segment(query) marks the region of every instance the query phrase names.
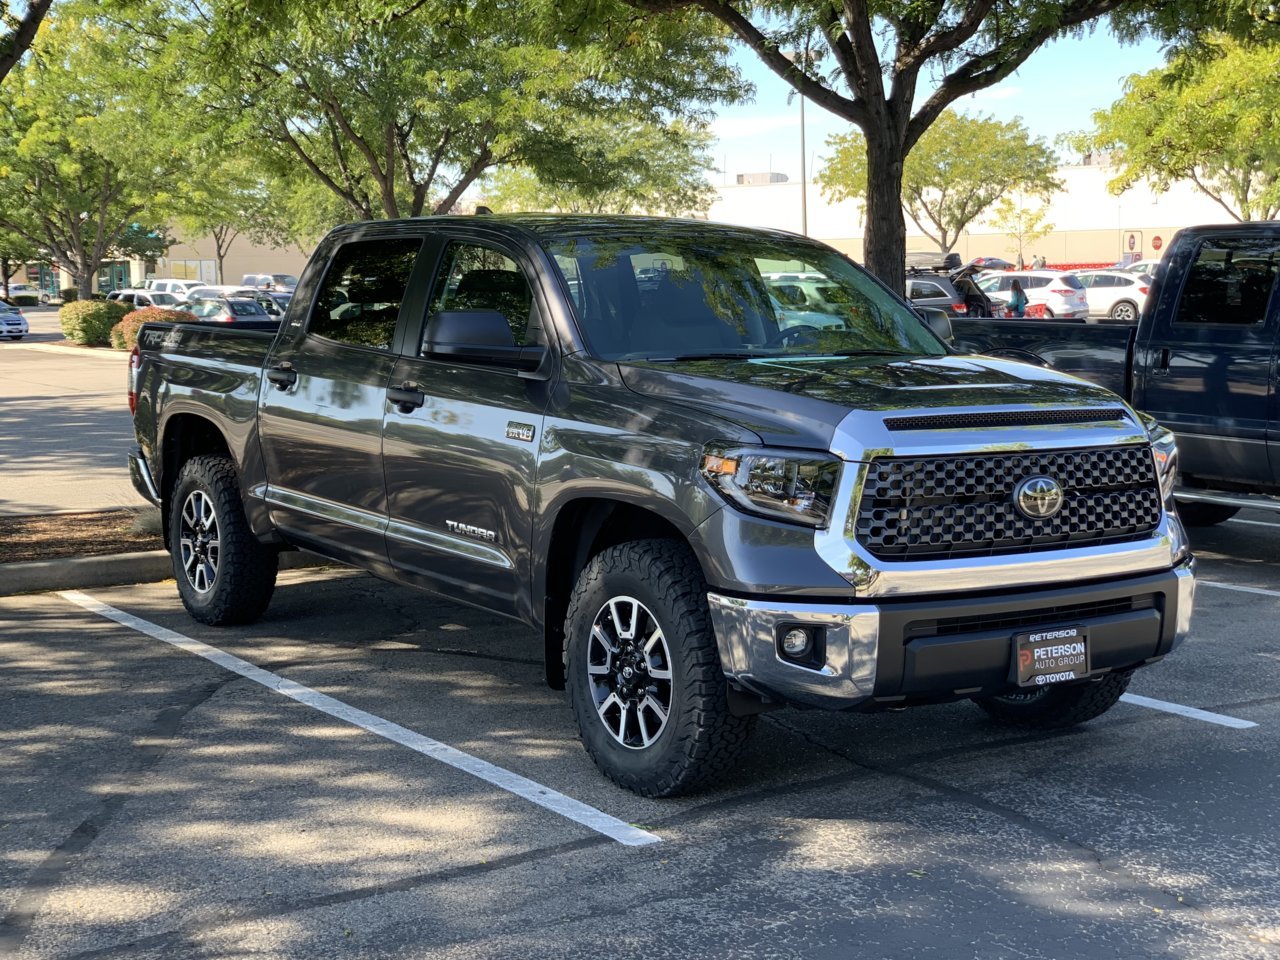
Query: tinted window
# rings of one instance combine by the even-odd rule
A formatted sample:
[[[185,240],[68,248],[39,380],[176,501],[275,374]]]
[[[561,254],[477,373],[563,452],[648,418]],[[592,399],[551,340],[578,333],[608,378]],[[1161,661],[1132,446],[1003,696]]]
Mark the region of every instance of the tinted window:
[[[1280,240],[1268,238],[1229,238],[1208,240],[1202,243],[1187,276],[1175,320],[1178,324],[1226,324],[1251,325],[1263,322],[1275,279],[1277,261],[1280,257]]]
[[[938,284],[920,281],[912,281],[910,287],[910,299],[921,299],[945,297],[947,295]]]
[[[266,316],[265,310],[260,305],[255,302],[249,301],[231,301],[229,305],[233,314],[237,316],[247,317],[250,316]]]
[[[510,325],[515,345],[538,343],[537,324],[530,324],[532,293],[524,273],[516,263],[499,250],[478,244],[455,243],[448,248],[440,273],[436,279],[429,314],[445,311],[489,310],[501,313]],[[566,277],[566,284],[573,293],[577,278]]]
[[[386,350],[391,348],[401,306],[422,241],[410,237],[349,242],[339,249],[328,269],[318,292],[311,319],[310,332],[338,342]]]
[[[1079,279],[1073,276],[1068,275],[1055,278],[1055,282],[1063,283],[1069,288],[1076,290],[1083,289],[1083,285],[1080,283]],[[1050,282],[1046,279],[1042,278],[1042,283],[1039,285],[1044,285]]]
[[[1048,285],[1048,278],[1033,276],[1021,278],[1021,285],[1024,290],[1044,287]]]

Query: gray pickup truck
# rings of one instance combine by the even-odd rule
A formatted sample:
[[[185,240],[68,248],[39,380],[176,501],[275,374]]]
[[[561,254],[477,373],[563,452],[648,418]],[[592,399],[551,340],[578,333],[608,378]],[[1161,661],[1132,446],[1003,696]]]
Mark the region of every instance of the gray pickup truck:
[[[683,220],[535,216],[431,218],[341,226],[321,242],[280,325],[149,324],[141,329],[129,383],[138,444],[130,459],[137,489],[162,508],[179,592],[190,615],[208,625],[251,622],[268,607],[281,549],[304,549],[528,623],[541,639],[549,684],[566,689],[585,746],[602,772],[644,795],[671,796],[729,768],[759,713],[784,705],[869,710],[970,698],[1001,721],[1034,726],[1070,725],[1098,716],[1118,701],[1134,669],[1163,658],[1186,636],[1193,600],[1193,558],[1169,497],[1177,467],[1173,437],[1107,391],[1067,375],[1009,360],[956,355],[902,299],[829,247],[795,236]],[[789,272],[818,277],[834,290],[822,322],[786,310],[763,278]]]

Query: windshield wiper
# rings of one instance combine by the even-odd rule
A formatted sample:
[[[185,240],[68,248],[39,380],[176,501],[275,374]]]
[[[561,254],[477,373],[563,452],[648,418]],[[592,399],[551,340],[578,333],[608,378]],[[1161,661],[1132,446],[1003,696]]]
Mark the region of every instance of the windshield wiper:
[[[658,357],[644,358],[648,362],[653,362],[657,363],[705,360],[728,360],[759,359],[763,357],[770,357],[774,355],[764,355],[753,352],[717,352],[713,353],[686,354],[669,357]]]
[[[848,349],[844,350],[829,351],[823,355],[847,357],[858,356],[918,356],[921,354],[905,351],[866,349]]]

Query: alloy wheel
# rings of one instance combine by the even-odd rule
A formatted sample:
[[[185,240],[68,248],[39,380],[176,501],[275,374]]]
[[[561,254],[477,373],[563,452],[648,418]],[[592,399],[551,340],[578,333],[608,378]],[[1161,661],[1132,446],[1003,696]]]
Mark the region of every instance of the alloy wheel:
[[[613,738],[622,745],[637,750],[651,746],[665,730],[673,705],[672,662],[669,647],[661,626],[648,607],[632,597],[620,596],[611,599],[601,607],[593,622],[587,652],[588,681],[598,717]]]
[[[199,593],[206,593],[211,590],[217,575],[220,553],[220,541],[217,517],[211,500],[203,490],[196,490],[190,493],[183,505],[179,535],[182,568],[191,586]]]

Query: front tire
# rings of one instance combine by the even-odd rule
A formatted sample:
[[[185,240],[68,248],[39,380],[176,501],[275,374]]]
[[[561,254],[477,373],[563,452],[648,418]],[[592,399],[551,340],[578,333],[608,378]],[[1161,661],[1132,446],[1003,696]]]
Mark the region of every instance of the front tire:
[[[1211,526],[1225,522],[1235,516],[1242,508],[1211,503],[1184,501],[1177,501],[1177,508],[1178,516],[1187,526],[1198,527]]]
[[[721,669],[701,571],[686,545],[671,540],[630,541],[601,551],[588,563],[573,591],[566,618],[568,694],[585,749],[602,772],[620,786],[646,797],[668,797],[680,794],[730,769],[754,726],[755,717],[735,717],[729,712],[726,680]]]
[[[976,698],[972,701],[991,716],[1007,724],[1043,730],[1071,727],[1094,719],[1112,708],[1127,689],[1132,676],[1132,670],[1104,675],[1101,680],[1063,685],[1055,685],[1003,695]]]
[[[180,595],[189,614],[199,622],[216,626],[250,623],[258,618],[268,605],[274,590],[278,567],[278,552],[261,544],[253,534],[246,519],[233,462],[225,457],[201,456],[187,461],[181,469],[170,501],[169,548]]]

